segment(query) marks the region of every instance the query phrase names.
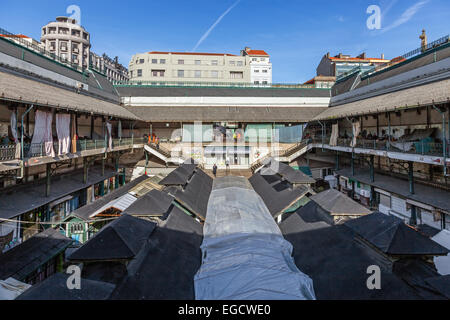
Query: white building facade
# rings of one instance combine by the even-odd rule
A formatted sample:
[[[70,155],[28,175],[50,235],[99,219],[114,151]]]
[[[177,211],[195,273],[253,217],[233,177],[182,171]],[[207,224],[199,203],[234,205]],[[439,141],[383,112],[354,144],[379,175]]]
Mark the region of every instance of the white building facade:
[[[253,50],[247,47],[241,51],[241,55],[248,57],[249,64],[250,68],[250,83],[257,85],[266,85],[272,83],[272,64],[270,60],[270,56],[263,50]]]

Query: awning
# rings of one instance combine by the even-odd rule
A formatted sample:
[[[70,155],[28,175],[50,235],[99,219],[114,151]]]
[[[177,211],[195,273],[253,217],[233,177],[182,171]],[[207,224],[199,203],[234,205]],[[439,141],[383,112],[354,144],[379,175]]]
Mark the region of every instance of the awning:
[[[94,217],[99,214],[111,208],[113,208],[121,211],[122,212],[126,210],[129,206],[137,200],[137,198],[130,194],[128,193],[110,202],[103,206],[92,214],[91,213],[90,217]]]

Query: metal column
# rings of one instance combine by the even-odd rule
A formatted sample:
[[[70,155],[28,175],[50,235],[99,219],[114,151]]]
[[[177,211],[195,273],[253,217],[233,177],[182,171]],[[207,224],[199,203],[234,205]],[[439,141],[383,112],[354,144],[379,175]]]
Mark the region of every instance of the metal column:
[[[51,165],[49,162],[46,166],[46,197],[49,197],[50,195],[51,177]]]
[[[336,170],[340,170],[339,163],[340,157],[339,155],[339,151],[336,151]]]
[[[374,155],[370,155],[370,176],[371,182],[374,182]]]
[[[417,213],[416,208],[413,204],[411,207],[411,213],[410,224],[413,225],[417,225]]]
[[[415,193],[414,188],[414,181],[413,168],[414,164],[411,160],[409,163],[408,161],[408,171],[409,187],[410,193],[413,194]]]

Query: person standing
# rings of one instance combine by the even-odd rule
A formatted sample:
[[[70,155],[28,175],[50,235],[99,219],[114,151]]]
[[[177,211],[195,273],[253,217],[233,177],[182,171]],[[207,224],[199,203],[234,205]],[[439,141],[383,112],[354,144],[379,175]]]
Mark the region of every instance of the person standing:
[[[217,174],[217,166],[215,163],[213,166],[213,174],[215,178]]]
[[[230,170],[230,164],[229,160],[226,160],[226,170],[227,176]]]

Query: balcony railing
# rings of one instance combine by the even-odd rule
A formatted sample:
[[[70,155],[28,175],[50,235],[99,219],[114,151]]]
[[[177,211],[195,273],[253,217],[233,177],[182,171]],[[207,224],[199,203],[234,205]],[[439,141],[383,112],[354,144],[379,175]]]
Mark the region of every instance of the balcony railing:
[[[77,152],[103,149],[108,146],[106,142],[103,138],[102,140],[77,140]],[[24,145],[24,158],[31,158],[42,157],[46,156],[46,152],[45,143],[33,144],[28,143]],[[119,147],[130,147],[137,144],[144,144],[144,138],[124,138],[122,139],[113,139],[113,149]],[[0,146],[0,161],[7,161],[15,159],[16,145],[9,145],[7,146]],[[58,142],[53,142],[53,149],[56,155],[58,152]]]
[[[443,143],[429,142],[403,142],[383,140],[376,140],[356,139],[356,148],[385,151],[397,152],[442,157],[444,153],[443,147]],[[352,138],[337,138],[337,146],[342,147],[351,147]],[[328,145],[331,137],[327,136],[322,139],[321,137],[309,139],[308,143],[322,144],[323,143]],[[446,143],[446,157],[450,157],[450,139]]]

